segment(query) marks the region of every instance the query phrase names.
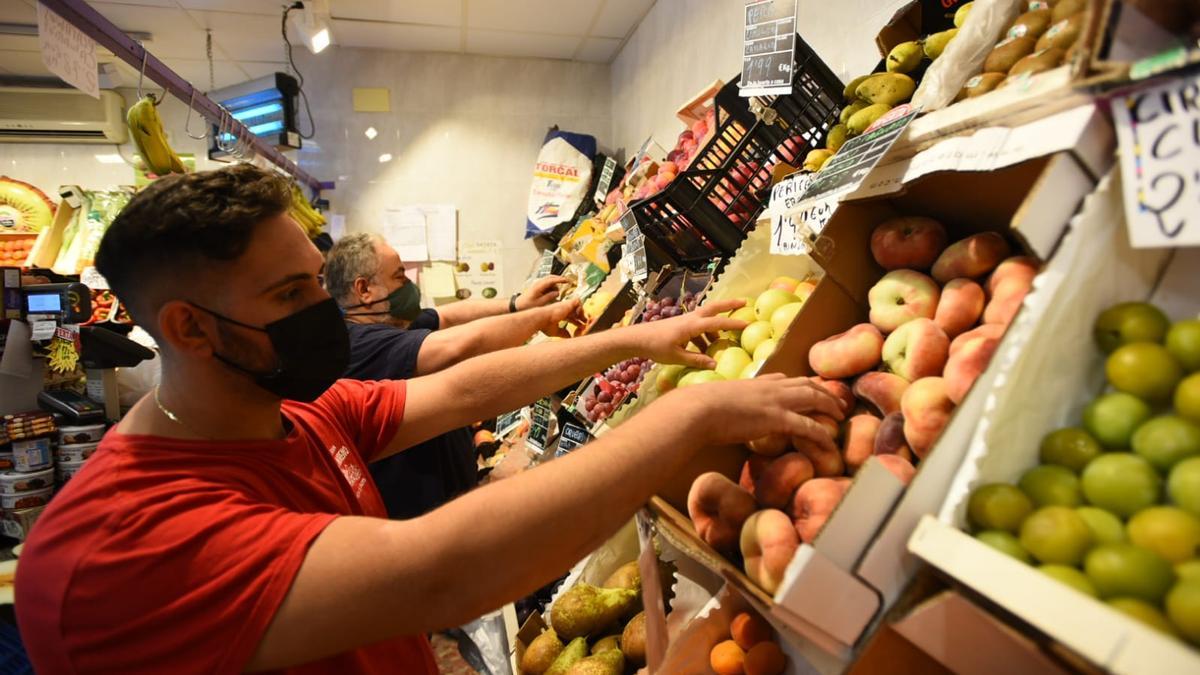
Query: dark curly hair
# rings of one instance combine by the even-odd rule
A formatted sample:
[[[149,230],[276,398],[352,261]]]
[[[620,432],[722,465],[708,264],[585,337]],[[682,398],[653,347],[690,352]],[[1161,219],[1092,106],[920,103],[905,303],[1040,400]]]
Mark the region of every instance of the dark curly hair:
[[[280,175],[248,164],[236,164],[222,169],[162,177],[136,195],[114,220],[102,239],[95,260],[96,267],[138,324],[153,332],[152,317],[162,303],[170,299],[179,285],[196,281],[206,261],[232,262],[246,251],[258,223],[287,211],[293,201],[290,183]]]

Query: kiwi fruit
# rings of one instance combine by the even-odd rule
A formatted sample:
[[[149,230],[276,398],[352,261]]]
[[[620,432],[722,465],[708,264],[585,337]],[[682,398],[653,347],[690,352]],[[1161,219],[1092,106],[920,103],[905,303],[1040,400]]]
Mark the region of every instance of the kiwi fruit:
[[[1009,72],[1009,77],[1014,78],[1027,74],[1032,75],[1049,70],[1059,65],[1065,56],[1065,50],[1055,47],[1051,47],[1034,52],[1018,61]]]
[[[1068,49],[1077,41],[1081,33],[1084,14],[1076,14],[1053,25],[1041,36],[1036,45],[1037,50],[1052,48]]]
[[[4,176],[0,176],[0,232],[38,232],[51,224],[55,210],[55,204],[39,189],[31,184]]]
[[[1033,52],[1037,43],[1037,39],[1031,36],[1024,36],[1015,38],[1008,38],[998,43],[984,61],[983,68],[984,72],[1002,72],[1006,73],[1022,58]]]
[[[1087,0],[1060,0],[1056,3],[1053,3],[1052,16],[1052,21],[1056,23],[1081,12],[1086,9],[1087,4]]]
[[[991,91],[1007,78],[1005,73],[987,72],[975,76],[969,79],[957,96],[956,101],[980,96]]]
[[[1029,10],[1018,17],[1008,32],[1008,37],[1020,37],[1025,36],[1040,37],[1050,26],[1052,22],[1052,14],[1050,9]]]

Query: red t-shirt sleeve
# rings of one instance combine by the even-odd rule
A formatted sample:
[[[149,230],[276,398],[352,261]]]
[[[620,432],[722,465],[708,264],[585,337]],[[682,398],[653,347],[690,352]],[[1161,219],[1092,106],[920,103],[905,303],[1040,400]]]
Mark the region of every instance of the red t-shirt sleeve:
[[[234,673],[244,670],[290,587],[313,541],[337,515],[296,512],[254,501],[252,496],[222,486],[160,495],[159,501],[141,500],[140,510],[106,523],[103,544],[82,557],[71,576],[63,601],[61,630],[65,649],[78,672],[189,672]],[[130,636],[138,636],[136,644],[130,644]]]
[[[352,439],[364,461],[369,462],[387,447],[396,435],[403,418],[406,396],[406,380],[367,381],[349,380],[339,380],[314,403],[328,414],[332,423],[339,425],[347,436]]]

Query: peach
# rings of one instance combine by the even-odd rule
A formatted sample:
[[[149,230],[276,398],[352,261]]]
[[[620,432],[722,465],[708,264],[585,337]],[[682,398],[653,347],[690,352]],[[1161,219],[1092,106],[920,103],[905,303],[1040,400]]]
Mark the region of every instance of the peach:
[[[934,280],[923,274],[913,270],[903,269],[889,272],[885,275],[869,290],[868,297],[870,308],[870,322],[884,333],[889,333],[910,320],[923,317],[933,319],[940,296],[940,288]]]
[[[753,496],[755,493],[755,488],[758,478],[766,466],[771,460],[767,457],[756,455],[751,455],[743,465],[738,482],[739,486],[741,487]]]
[[[867,414],[853,416],[846,421],[842,453],[844,463],[851,472],[855,472],[874,452],[875,438],[880,426],[881,420],[873,415]]]
[[[1000,234],[993,232],[984,232],[966,238],[952,244],[943,251],[934,264],[932,270],[933,278],[945,284],[956,278],[980,278],[992,271],[1010,253],[1010,248],[1006,240]]]
[[[1041,265],[1033,258],[1025,256],[1015,256],[1006,259],[999,264],[989,277],[987,281],[987,293],[994,297],[997,287],[1003,282],[1010,279],[1022,279],[1031,284],[1033,279],[1037,274]]]
[[[789,504],[794,493],[799,486],[814,476],[814,468],[812,463],[806,456],[796,452],[789,452],[770,461],[763,469],[756,482],[754,495],[760,505],[767,508],[784,508]]]
[[[810,296],[817,286],[817,282],[813,280],[806,280],[799,283],[793,293],[795,295],[802,301],[804,301]]]
[[[720,473],[708,472],[697,477],[691,487],[688,497],[688,511],[700,538],[718,551],[729,552],[735,550],[743,523],[757,510],[758,506],[752,495]]]
[[[795,530],[801,541],[811,544],[850,486],[850,478],[815,478],[801,486],[794,497],[792,507]]]
[[[858,377],[855,381],[852,392],[858,397],[870,403],[880,414],[885,416],[900,410],[900,401],[905,389],[909,386],[909,381],[899,375],[883,372],[868,372]]]
[[[774,593],[780,584],[787,567],[799,545],[798,534],[789,517],[780,510],[766,509],[755,513],[746,520],[741,531],[740,546],[746,572],[750,579],[769,593]]]
[[[904,416],[904,435],[909,445],[918,458],[924,459],[933,446],[948,421],[956,405],[947,395],[947,383],[943,377],[926,377],[912,383],[902,399],[902,412]]]
[[[946,247],[947,239],[945,228],[935,219],[924,217],[897,217],[884,222],[877,226],[872,233],[870,247],[875,261],[886,270],[895,270],[903,268],[922,270],[928,270]]]
[[[1027,279],[1015,276],[1011,276],[1002,280],[996,285],[991,298],[983,313],[983,319],[986,324],[996,324],[1007,326],[1015,317],[1032,286],[1032,278]]]
[[[909,485],[916,473],[916,469],[910,461],[899,455],[891,454],[887,454],[876,457],[882,464],[899,479],[902,484]]]
[[[949,339],[946,334],[931,318],[917,318],[902,325],[886,338],[883,350],[883,359],[888,368],[894,373],[911,382],[922,378],[941,374],[948,357]]]
[[[776,643],[768,641],[759,643],[747,651],[744,658],[744,667],[745,675],[782,675],[786,668],[787,657]]]
[[[779,455],[789,448],[787,436],[765,436],[751,441],[746,445],[755,454],[767,457],[774,457]]]
[[[732,640],[726,640],[714,646],[710,652],[709,664],[713,672],[719,675],[745,675],[745,651]]]
[[[793,447],[801,454],[809,459],[813,467],[815,476],[820,477],[843,476],[845,467],[841,454],[836,450],[823,447],[803,438],[792,437]]]
[[[1006,331],[1006,326],[999,324],[984,324],[962,334],[951,341],[949,355],[952,357],[966,344],[972,340],[978,338],[985,338],[999,341],[1003,336]]]
[[[839,400],[842,404],[844,411],[849,411],[856,405],[856,398],[849,385],[840,380],[830,380],[817,376],[809,378],[810,380],[824,388],[827,392]]]
[[[943,288],[933,321],[945,332],[948,337],[952,338],[973,327],[983,313],[986,301],[984,290],[980,285],[969,279],[960,278],[949,281]]]
[[[850,377],[872,369],[880,363],[884,339],[879,329],[871,324],[864,323],[855,326],[842,333],[825,339],[813,345],[809,353],[809,362],[814,372],[826,379],[837,379]]]
[[[894,454],[908,460],[912,460],[912,452],[904,435],[904,414],[898,411],[889,414],[884,417],[876,434],[873,454],[882,456]]]
[[[944,373],[946,384],[946,392],[950,400],[956,404],[961,403],[976,380],[987,367],[999,344],[999,339],[982,336],[978,336],[964,342],[956,352],[952,354],[947,363]]]

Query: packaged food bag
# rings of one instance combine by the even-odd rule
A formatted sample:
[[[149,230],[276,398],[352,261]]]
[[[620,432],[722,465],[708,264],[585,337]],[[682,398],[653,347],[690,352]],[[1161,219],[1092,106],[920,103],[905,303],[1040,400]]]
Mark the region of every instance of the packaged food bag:
[[[596,153],[596,141],[593,136],[562,131],[553,126],[547,134],[533,171],[533,180],[527,209],[526,238],[547,234],[563,222],[572,222],[580,206],[587,198],[592,182],[593,158]]]

